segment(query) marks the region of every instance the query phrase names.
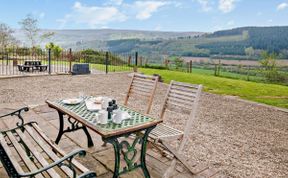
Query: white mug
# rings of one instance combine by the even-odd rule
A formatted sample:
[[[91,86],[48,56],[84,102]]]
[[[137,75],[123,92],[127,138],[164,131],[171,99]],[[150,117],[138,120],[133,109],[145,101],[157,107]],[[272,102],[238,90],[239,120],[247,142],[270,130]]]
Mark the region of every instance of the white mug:
[[[108,111],[104,110],[100,110],[98,113],[98,123],[103,124],[107,124],[108,122]]]
[[[109,105],[109,102],[112,100],[110,98],[106,97],[102,97],[102,109],[106,110]]]
[[[112,119],[114,123],[119,124],[122,122],[122,112],[119,108],[118,110],[113,111],[113,114]]]

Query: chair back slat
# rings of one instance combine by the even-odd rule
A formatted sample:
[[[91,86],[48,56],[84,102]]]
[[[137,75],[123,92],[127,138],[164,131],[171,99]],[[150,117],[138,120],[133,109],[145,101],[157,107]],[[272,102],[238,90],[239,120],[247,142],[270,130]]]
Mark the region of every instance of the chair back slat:
[[[202,87],[201,85],[197,85],[184,83],[179,82],[171,81],[165,99],[160,116],[161,119],[163,119],[166,109],[170,111],[179,112],[179,110],[183,110],[183,113],[188,113],[189,115],[192,111],[196,101],[198,101],[197,98],[199,97]]]
[[[127,105],[128,103],[128,99],[132,96],[139,97],[139,96],[144,98],[147,99],[148,99],[148,103],[146,111],[146,115],[147,114],[150,112],[152,103],[156,89],[158,81],[158,76],[150,76],[139,74],[133,74],[131,82],[125,99],[124,105]]]

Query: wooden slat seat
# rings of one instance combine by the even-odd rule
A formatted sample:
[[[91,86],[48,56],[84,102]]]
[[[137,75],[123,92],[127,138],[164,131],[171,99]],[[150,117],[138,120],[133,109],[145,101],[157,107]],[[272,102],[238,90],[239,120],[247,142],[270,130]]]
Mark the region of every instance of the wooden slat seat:
[[[38,126],[36,122],[30,122],[12,129],[0,132],[0,158],[3,165],[8,173],[10,177],[27,177],[34,176],[33,172],[40,172],[35,175],[36,178],[51,177],[51,178],[72,177],[96,177],[95,173],[90,171],[76,160],[72,158],[77,155],[84,156],[86,152],[82,149],[79,149],[67,154],[51,141]]]
[[[183,134],[183,132],[167,125],[163,124],[158,124],[156,128],[150,133],[149,137],[155,140],[163,138],[168,138],[166,137],[172,138],[176,138],[174,139],[180,138]]]
[[[158,81],[158,76],[149,76],[141,74],[133,74],[132,78],[125,100],[124,105],[128,105],[128,99],[131,97],[140,97],[148,100],[147,105],[146,114],[148,114],[150,112],[153,99],[156,89]]]

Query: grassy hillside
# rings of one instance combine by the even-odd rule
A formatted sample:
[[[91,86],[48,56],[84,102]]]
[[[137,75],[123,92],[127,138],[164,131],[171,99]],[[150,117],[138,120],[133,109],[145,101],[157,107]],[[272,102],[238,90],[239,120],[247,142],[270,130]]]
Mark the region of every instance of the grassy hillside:
[[[140,55],[144,56],[155,61],[159,61],[165,55],[208,57],[212,55],[241,55],[245,55],[245,48],[252,47],[255,52],[253,57],[258,58],[261,50],[266,50],[270,52],[274,52],[281,53],[281,58],[288,58],[288,26],[281,26],[279,27],[245,27],[219,31],[213,33],[207,34],[199,32],[171,32],[149,31],[125,30],[114,30],[110,29],[94,30],[49,30],[55,32],[55,36],[48,40],[43,42],[43,44],[51,41],[65,48],[71,48],[74,50],[86,49],[88,48],[102,50],[108,50],[113,52],[122,53],[133,52],[138,51]],[[22,31],[17,30],[15,34],[16,38],[22,41],[26,41]]]
[[[88,42],[85,42],[78,46],[80,48],[103,48],[114,52],[123,53],[137,51],[142,55],[148,58],[157,60],[161,59],[161,55],[199,56],[208,57],[212,55],[245,55],[245,48],[252,47],[256,52],[254,53],[260,55],[260,50],[266,50],[270,52],[274,52],[281,53],[282,58],[288,57],[288,27],[245,27],[228,30],[219,31],[209,34],[195,35],[193,36],[185,34],[176,38],[172,35],[171,38],[129,38],[104,41],[99,46],[99,40],[92,40]]]
[[[279,107],[288,108],[288,87],[286,86],[271,84],[267,84],[251,82],[239,80],[218,77],[200,74],[190,73],[186,73],[171,71],[164,70],[144,69],[138,69],[143,73],[152,75],[153,74],[160,74],[163,78],[165,83],[169,83],[171,80],[175,80],[183,82],[199,84],[204,84],[204,91],[218,94],[222,94],[227,95],[238,96],[241,98],[262,103]]]

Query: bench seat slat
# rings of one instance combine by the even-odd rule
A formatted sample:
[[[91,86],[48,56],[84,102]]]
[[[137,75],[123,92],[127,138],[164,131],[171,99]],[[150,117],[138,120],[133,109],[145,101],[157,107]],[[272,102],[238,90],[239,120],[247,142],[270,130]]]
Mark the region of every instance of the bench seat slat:
[[[15,130],[19,136],[23,141],[29,148],[32,153],[34,156],[43,167],[48,166],[49,164],[46,160],[42,155],[42,154],[38,152],[36,148],[34,146],[24,134],[23,132],[18,129]],[[48,169],[47,172],[51,177],[56,178],[60,178],[60,175],[52,168],[50,169]],[[26,128],[30,127],[31,126],[26,126]],[[45,151],[46,153],[46,150],[42,150]]]
[[[38,126],[36,123],[32,123],[33,127],[37,132],[46,142],[48,144],[62,156],[64,156],[67,154],[57,146],[50,141],[50,140],[43,132]],[[82,171],[80,172],[89,172],[89,169],[88,169],[84,166],[74,159],[73,158],[72,162],[76,167],[78,169]]]
[[[15,149],[19,155],[22,159],[23,161],[30,171],[37,171],[38,169],[35,165],[30,159],[27,155],[26,153],[18,142],[14,136],[11,132],[6,132],[7,136],[12,143],[14,145]],[[42,178],[44,177],[40,174],[38,174],[34,177],[38,178]]]
[[[0,142],[2,146],[7,154],[8,155],[9,155],[11,161],[17,172],[23,172],[22,168],[21,168],[16,159],[14,155],[7,144],[7,142],[6,142],[4,137],[1,133],[0,135]]]
[[[47,154],[53,161],[55,161],[59,160],[59,157],[46,145],[38,135],[36,131],[33,131],[31,127],[27,127],[26,130],[33,139]],[[73,173],[72,172],[69,168],[65,167],[61,167],[61,168],[66,175],[70,177],[73,177]]]

